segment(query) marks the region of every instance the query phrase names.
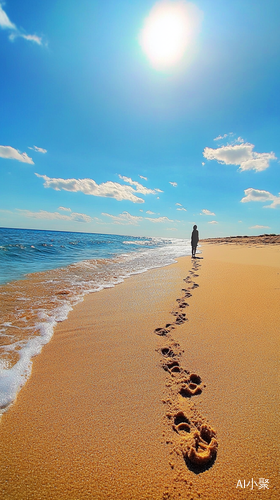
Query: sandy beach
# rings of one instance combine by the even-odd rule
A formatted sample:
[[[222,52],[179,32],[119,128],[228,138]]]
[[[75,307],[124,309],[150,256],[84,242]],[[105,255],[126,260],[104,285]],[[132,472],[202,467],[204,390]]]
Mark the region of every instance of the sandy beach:
[[[239,499],[279,499],[279,479],[276,471],[279,460],[279,332],[280,250],[279,242],[251,241],[249,237],[244,243],[219,241],[203,242],[197,259],[183,257],[175,264],[133,276],[113,288],[89,295],[69,313],[68,318],[57,326],[52,340],[33,361],[32,376],[20,392],[14,405],[3,416],[0,423],[0,492],[4,500],[75,500],[92,499],[96,500]]]

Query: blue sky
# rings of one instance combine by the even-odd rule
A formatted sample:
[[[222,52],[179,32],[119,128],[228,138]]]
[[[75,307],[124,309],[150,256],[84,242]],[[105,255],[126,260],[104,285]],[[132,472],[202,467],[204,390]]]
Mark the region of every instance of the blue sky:
[[[154,63],[142,44],[144,28],[156,8],[179,6],[177,1],[164,2],[116,0],[97,1],[91,0],[49,0],[45,2],[0,0],[0,177],[0,226],[150,236],[189,237],[193,224],[197,224],[201,237],[271,233],[279,233],[280,185],[279,165],[280,57],[280,0],[236,0],[232,3],[221,0],[200,0],[191,3],[180,1],[193,27],[181,57],[174,63],[160,66]]]

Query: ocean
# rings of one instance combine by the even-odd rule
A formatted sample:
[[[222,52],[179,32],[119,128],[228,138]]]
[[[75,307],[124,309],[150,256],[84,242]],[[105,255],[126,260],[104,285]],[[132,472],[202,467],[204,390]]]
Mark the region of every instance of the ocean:
[[[0,416],[14,402],[19,391],[31,375],[33,357],[41,352],[43,345],[50,341],[57,323],[66,319],[69,312],[86,295],[118,284],[131,275],[145,272],[149,269],[165,266],[175,262],[178,257],[191,254],[190,239],[150,237],[135,237],[119,235],[97,234],[36,230],[0,228],[0,293],[1,297],[0,308],[1,312],[0,329]]]

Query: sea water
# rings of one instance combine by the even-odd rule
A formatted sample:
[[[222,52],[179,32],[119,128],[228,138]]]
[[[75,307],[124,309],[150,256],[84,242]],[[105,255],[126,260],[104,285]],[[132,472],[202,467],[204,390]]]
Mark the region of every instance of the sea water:
[[[177,257],[191,254],[190,240],[184,239],[152,237],[137,237],[118,235],[80,233],[53,231],[0,228],[0,309],[1,313],[0,328],[0,416],[15,401],[17,393],[29,377],[32,369],[32,357],[40,353],[42,348],[51,338],[56,324],[66,319],[69,312],[86,294],[99,291],[105,288],[112,287],[134,274],[142,273],[150,269],[165,266],[175,262]]]

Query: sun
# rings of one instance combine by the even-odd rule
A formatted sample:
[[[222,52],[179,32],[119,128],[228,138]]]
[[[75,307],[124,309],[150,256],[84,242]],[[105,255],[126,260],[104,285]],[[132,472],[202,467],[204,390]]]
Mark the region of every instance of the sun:
[[[145,21],[143,29],[140,35],[140,45],[153,66],[160,68],[175,65],[181,60],[189,44],[190,44],[197,27],[199,18],[199,9],[193,4],[182,1],[159,1],[152,9]]]

